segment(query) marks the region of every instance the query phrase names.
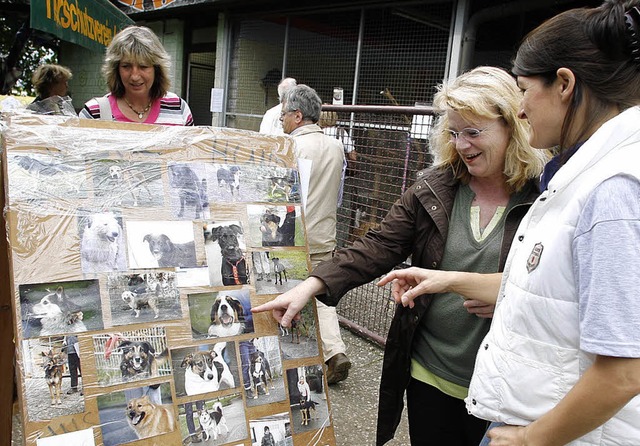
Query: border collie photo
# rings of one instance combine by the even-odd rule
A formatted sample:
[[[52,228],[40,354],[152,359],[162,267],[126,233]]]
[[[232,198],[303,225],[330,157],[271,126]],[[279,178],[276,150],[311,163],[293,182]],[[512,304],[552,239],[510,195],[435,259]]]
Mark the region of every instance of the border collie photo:
[[[98,386],[105,386],[143,380],[171,374],[171,370],[167,346],[166,333],[164,327],[151,327],[143,329],[119,333],[93,335],[93,342],[94,354]]]
[[[20,285],[19,290],[23,337],[28,338],[84,332],[90,330],[99,330],[104,327],[101,305],[99,285],[98,280],[84,280],[82,281],[60,282]]]
[[[159,207],[163,205],[164,195],[160,163],[135,162],[120,160],[101,159],[91,161],[91,165],[94,187],[94,196],[97,202],[104,206],[135,207],[133,208]]]
[[[122,222],[122,218],[111,212],[103,212],[79,216],[78,221],[80,240],[81,265],[83,273],[91,273],[121,271],[127,269],[125,243]]]
[[[235,336],[246,333],[252,333],[254,329],[249,290],[245,289],[202,293],[188,295],[189,309],[193,339],[198,340],[211,338]]]
[[[104,446],[114,446],[134,441],[140,439],[152,437],[177,430],[178,424],[171,394],[170,382],[150,386],[129,388],[122,391],[110,392],[97,397],[97,404],[101,430]]]
[[[203,224],[203,236],[211,286],[235,286],[249,283],[249,270],[244,239],[244,231],[242,225],[239,221],[230,221],[216,222],[208,221]]]
[[[79,392],[71,392],[68,362],[67,357],[67,347],[62,336],[37,338],[22,341],[22,355],[24,370],[29,372],[24,374],[25,404],[29,420],[34,421],[52,420],[53,418],[85,412],[84,399]]]
[[[178,405],[179,417],[179,423],[184,444],[201,442],[206,446],[220,445],[243,440],[247,438],[246,416],[241,394],[235,393],[216,399],[202,399]]]
[[[131,274],[108,274],[107,279],[107,289],[110,303],[112,326],[176,319],[182,319],[182,311],[179,290],[177,286],[176,273],[172,271],[162,271],[155,270]]]
[[[127,220],[126,225],[130,269],[143,268],[170,268],[177,267],[186,268],[198,266],[195,243],[194,224],[190,221],[131,221]]]
[[[241,385],[238,372],[238,362],[234,342],[223,341],[215,343],[181,348],[171,349],[171,356],[176,396],[189,396],[210,393],[237,387]]]
[[[292,415],[292,423],[295,434],[321,428],[328,426],[330,423],[327,400],[327,396],[325,392],[323,367],[320,363],[315,365],[305,366],[286,370],[289,392],[289,399]]]
[[[245,237],[247,244],[251,247],[294,246],[305,246],[305,239],[300,206],[251,205],[247,206],[249,228]]]
[[[246,402],[248,407],[269,404],[279,401],[286,400],[287,396],[284,383],[282,359],[277,336],[264,336],[245,341],[239,341],[239,345]]]

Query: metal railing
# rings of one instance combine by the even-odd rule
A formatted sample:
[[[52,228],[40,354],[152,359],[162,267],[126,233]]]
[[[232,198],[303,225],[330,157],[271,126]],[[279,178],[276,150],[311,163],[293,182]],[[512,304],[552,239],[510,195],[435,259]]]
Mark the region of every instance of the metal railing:
[[[323,110],[337,113],[337,126],[349,132],[357,153],[355,162],[349,159],[342,204],[338,210],[337,236],[339,248],[348,246],[372,228],[377,227],[392,205],[415,180],[417,172],[429,166],[432,160],[428,145],[428,138],[435,112],[432,107],[378,106],[351,106],[323,105]],[[390,287],[378,288],[375,281],[352,290],[343,297],[337,308],[341,323],[354,332],[380,345],[384,345],[386,337],[396,307],[390,295]]]

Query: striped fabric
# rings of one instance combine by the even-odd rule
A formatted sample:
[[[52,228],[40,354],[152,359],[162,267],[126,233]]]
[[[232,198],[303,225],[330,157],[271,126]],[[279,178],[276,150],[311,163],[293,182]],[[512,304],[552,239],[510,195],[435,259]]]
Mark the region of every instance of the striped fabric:
[[[146,119],[142,123],[148,124],[165,125],[192,126],[194,123],[191,111],[187,103],[174,93],[168,92],[163,97],[153,103]],[[112,120],[120,122],[131,122],[140,123],[140,122],[131,120],[124,115],[118,106],[115,96],[110,93],[105,96],[108,99],[112,116],[108,118],[101,116],[99,102],[94,98],[88,101],[79,113],[79,118],[94,119]]]

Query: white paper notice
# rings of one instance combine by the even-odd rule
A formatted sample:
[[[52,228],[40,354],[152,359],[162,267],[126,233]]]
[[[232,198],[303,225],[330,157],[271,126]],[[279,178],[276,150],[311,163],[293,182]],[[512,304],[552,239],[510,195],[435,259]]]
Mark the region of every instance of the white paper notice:
[[[223,112],[223,102],[224,90],[221,88],[212,88],[211,93],[210,112]]]
[[[300,158],[298,160],[298,168],[300,179],[301,195],[303,208],[306,213],[306,205],[308,194],[310,178],[311,171],[312,165],[312,160]]]
[[[66,446],[70,445],[77,446],[95,446],[95,442],[94,438],[93,429],[89,427],[89,429],[62,434],[44,438],[37,439],[36,442],[37,446]]]

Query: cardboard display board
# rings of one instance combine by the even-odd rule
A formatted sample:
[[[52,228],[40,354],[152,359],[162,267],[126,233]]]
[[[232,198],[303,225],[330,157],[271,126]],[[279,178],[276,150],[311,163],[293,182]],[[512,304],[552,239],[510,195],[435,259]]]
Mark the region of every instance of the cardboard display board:
[[[15,327],[18,391],[27,445],[92,444],[110,446],[121,444],[284,445],[335,445],[314,301],[304,310],[302,319],[291,329],[280,328],[269,314],[252,315],[250,308],[273,298],[306,278],[309,268],[300,186],[293,151],[293,140],[287,137],[268,137],[245,131],[204,127],[162,127],[18,114],[5,117],[3,160],[10,280]],[[79,368],[77,391],[71,388],[72,375]]]

